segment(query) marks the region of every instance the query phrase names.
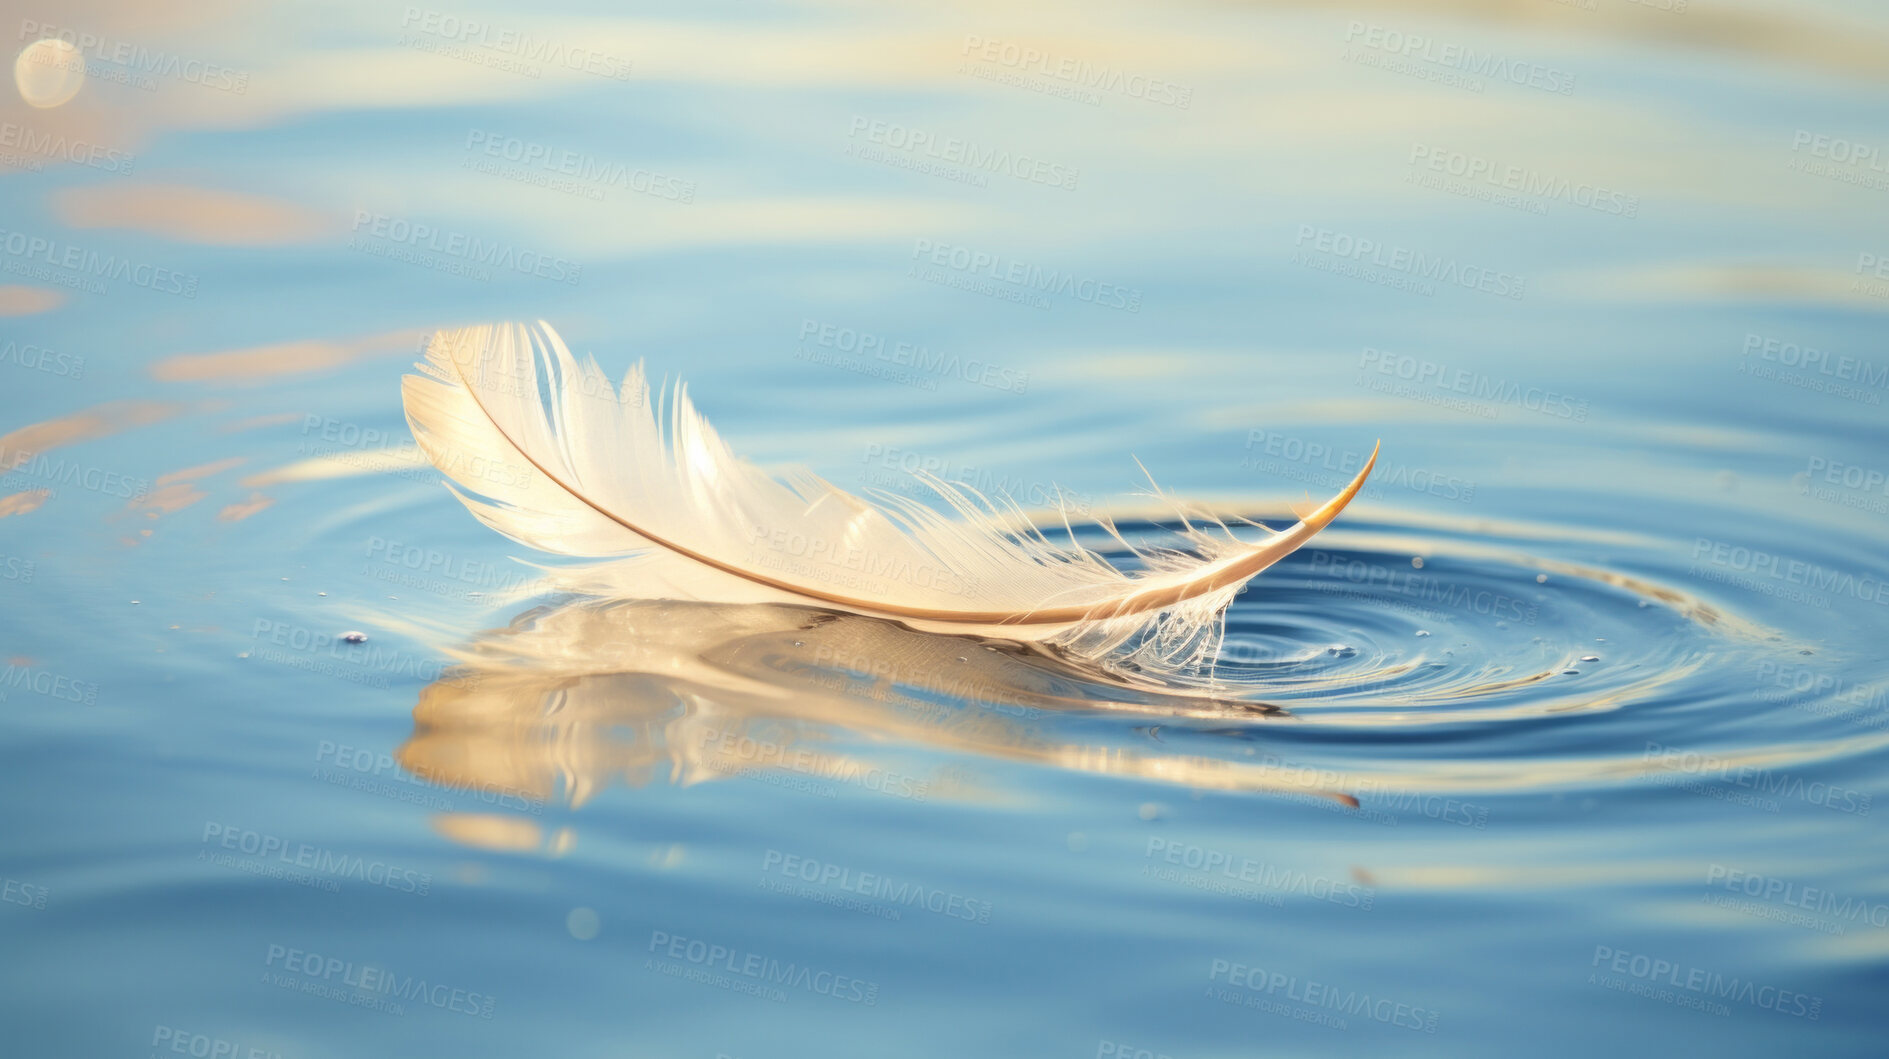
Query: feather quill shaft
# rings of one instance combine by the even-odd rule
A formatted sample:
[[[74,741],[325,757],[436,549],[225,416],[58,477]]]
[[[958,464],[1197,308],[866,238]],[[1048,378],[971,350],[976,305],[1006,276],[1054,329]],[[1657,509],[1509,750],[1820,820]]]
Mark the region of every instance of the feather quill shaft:
[[[1193,554],[1133,549],[1146,570],[1128,574],[1077,543],[1055,544],[1008,498],[989,499],[962,485],[921,476],[957,518],[897,494],[875,494],[875,505],[803,472],[780,482],[733,453],[694,408],[681,384],[657,402],[639,364],[616,387],[590,359],[576,360],[548,324],[469,327],[435,334],[417,374],[403,380],[404,407],[416,440],[472,514],[510,538],[545,552],[615,561],[552,570],[563,586],[596,595],[812,605],[887,618],[921,629],[1050,644],[1096,658],[1132,642],[1141,662],[1170,668],[1200,663],[1217,648],[1220,612],[1245,582],[1299,547],[1331,522],[1357,494],[1374,467],[1377,451],[1344,490],[1293,526],[1255,543],[1197,530],[1178,507]]]

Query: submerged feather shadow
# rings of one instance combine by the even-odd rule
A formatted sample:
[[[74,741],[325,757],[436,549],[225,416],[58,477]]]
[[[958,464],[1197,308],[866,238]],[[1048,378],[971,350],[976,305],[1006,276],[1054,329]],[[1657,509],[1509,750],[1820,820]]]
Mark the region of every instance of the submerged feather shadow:
[[[548,323],[500,324],[438,332],[402,388],[407,418],[421,450],[451,480],[449,488],[485,524],[518,542],[554,554],[614,561],[549,570],[557,587],[591,596],[814,606],[897,621],[918,630],[1040,644],[1092,661],[1126,650],[1143,670],[1178,670],[1210,660],[1217,650],[1223,610],[1245,582],[1310,540],[1355,497],[1374,466],[1377,451],[1342,492],[1292,526],[1251,544],[1214,518],[1215,533],[1196,528],[1178,503],[1187,551],[1130,548],[1143,568],[1126,572],[1075,541],[1054,542],[1012,501],[922,475],[955,518],[913,499],[884,493],[863,500],[803,471],[779,480],[734,454],[694,407],[681,383],[669,395],[654,395],[639,363],[615,386],[592,359],[576,360]]]

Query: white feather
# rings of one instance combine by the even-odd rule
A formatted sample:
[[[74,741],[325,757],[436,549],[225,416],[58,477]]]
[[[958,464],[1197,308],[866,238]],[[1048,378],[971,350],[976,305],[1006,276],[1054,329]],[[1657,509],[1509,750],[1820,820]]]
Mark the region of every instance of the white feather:
[[[1054,544],[1008,497],[992,500],[966,487],[923,476],[955,518],[909,498],[877,492],[870,503],[805,472],[779,481],[733,453],[677,386],[667,401],[657,402],[639,364],[615,387],[591,358],[578,362],[547,323],[467,327],[434,335],[418,373],[402,380],[405,408],[415,439],[468,509],[486,525],[533,549],[615,562],[551,569],[559,587],[601,596],[739,603],[780,602],[873,615],[923,630],[1045,644],[1096,660],[1129,644],[1142,667],[1168,669],[1198,664],[1217,651],[1222,611],[1247,580],[1309,540],[1355,496],[1374,465],[1377,452],[1342,493],[1288,529],[1251,544],[1239,540],[1216,518],[1217,534],[1195,529],[1179,506],[1189,553],[1135,549],[1143,571],[1125,572],[1074,540]]]

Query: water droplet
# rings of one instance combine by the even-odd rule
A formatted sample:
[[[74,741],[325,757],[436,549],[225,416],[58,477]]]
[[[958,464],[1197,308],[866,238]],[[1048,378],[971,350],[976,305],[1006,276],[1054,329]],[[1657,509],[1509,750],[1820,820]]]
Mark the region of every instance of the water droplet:
[[[1414,636],[1421,637],[1428,637],[1432,634],[1427,630],[1417,630]]]
[[[15,81],[22,98],[29,106],[42,109],[57,107],[71,100],[83,87],[86,64],[82,51],[70,42],[53,37],[36,40],[20,52],[15,63]]]
[[[804,642],[799,640],[792,641],[792,646],[797,648],[804,646]]]
[[[1579,675],[1580,671],[1576,669],[1566,669],[1562,671],[1562,675]]]
[[[571,910],[567,917],[566,923],[567,929],[573,938],[582,941],[589,941],[596,937],[600,929],[600,917],[596,911],[587,907],[579,907]]]
[[[1421,569],[1424,567],[1425,561],[1421,556],[1411,558],[1411,564],[1414,568]]]
[[[141,600],[134,600],[129,601],[131,605],[141,605]]]
[[[1582,656],[1579,661],[1586,663],[1597,662],[1601,660],[1599,656],[1595,655],[1589,655],[1585,656]]]
[[[956,663],[968,663],[968,657],[960,655],[956,657]]]
[[[1537,583],[1546,583],[1548,579],[1548,575],[1544,574],[1538,574],[1535,579]]]
[[[345,642],[352,644],[357,644],[366,642],[368,638],[367,634],[359,631],[349,631],[342,634],[341,639]]]
[[[1138,810],[1139,818],[1145,821],[1151,821],[1161,817],[1161,808],[1155,803],[1149,802],[1141,804]]]
[[[320,597],[326,597],[328,594],[324,591],[316,593]]]
[[[1645,609],[1650,606],[1650,602],[1645,600],[1638,601],[1638,608]]]

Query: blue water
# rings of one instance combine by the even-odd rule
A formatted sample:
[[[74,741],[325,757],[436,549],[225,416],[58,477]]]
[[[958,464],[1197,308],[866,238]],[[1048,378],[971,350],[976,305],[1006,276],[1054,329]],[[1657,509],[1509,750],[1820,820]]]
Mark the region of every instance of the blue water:
[[[7,3],[10,49],[64,35],[82,48],[84,86],[56,107],[0,92],[0,795],[0,1053],[27,1056],[1047,1056],[1880,1054],[1889,966],[1889,855],[1876,821],[1889,738],[1888,539],[1889,29],[1876,5],[1837,2],[1355,5],[490,5],[473,11],[367,4],[158,13],[134,4]],[[609,366],[679,377],[739,451],[771,467],[807,466],[848,488],[908,491],[921,468],[1045,509],[1057,498],[1154,540],[1173,529],[1141,478],[1214,510],[1272,520],[1334,492],[1382,439],[1374,482],[1327,534],[1260,578],[1231,608],[1212,702],[1129,691],[1049,658],[807,611],[550,597],[410,449],[397,382],[434,327],[539,317]],[[21,65],[27,94],[49,92],[45,62]]]

